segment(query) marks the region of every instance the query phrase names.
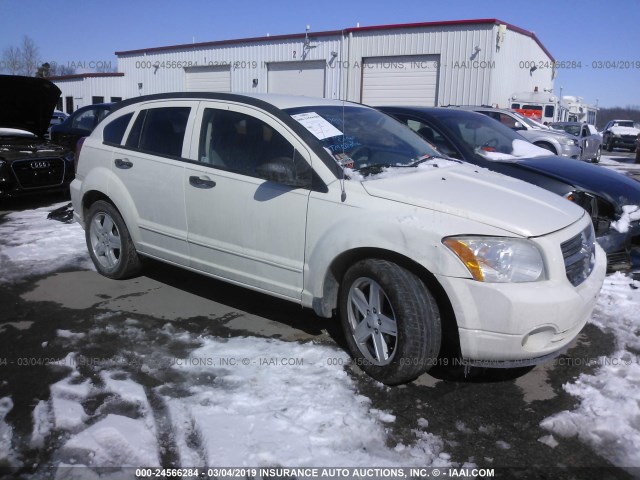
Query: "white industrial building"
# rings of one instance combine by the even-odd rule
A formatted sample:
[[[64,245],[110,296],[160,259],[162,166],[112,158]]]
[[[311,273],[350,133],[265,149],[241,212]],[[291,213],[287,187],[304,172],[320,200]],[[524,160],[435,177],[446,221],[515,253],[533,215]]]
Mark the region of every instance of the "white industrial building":
[[[64,110],[68,112],[98,100],[111,101],[149,94],[176,91],[204,91],[296,94],[348,100],[376,105],[393,104],[435,106],[454,104],[480,104],[508,107],[510,95],[515,91],[552,89],[554,73],[552,67],[554,59],[533,33],[496,19],[468,20],[360,27],[341,30],[196,43],[116,52],[119,73],[75,75],[51,78],[62,90]]]

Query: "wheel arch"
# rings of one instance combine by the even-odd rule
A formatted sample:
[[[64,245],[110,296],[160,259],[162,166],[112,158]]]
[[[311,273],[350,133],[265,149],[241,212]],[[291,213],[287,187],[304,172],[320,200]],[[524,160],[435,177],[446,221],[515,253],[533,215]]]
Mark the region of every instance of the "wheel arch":
[[[539,148],[544,148],[553,152],[557,155],[559,155],[559,150],[552,142],[545,140],[539,140],[534,142],[534,145],[541,147]]]
[[[331,317],[338,305],[338,297],[341,281],[348,269],[358,261],[375,258],[392,262],[408,270],[422,280],[435,298],[440,313],[442,325],[442,340],[441,355],[452,356],[458,356],[460,349],[458,327],[453,308],[449,299],[444,289],[433,274],[426,268],[413,260],[397,252],[380,248],[364,247],[349,250],[342,253],[333,260],[326,272],[323,283],[323,298],[315,298],[313,302],[313,310],[321,317]]]
[[[100,200],[106,201],[112,205],[120,212],[118,208],[112,200],[112,199],[102,192],[97,190],[90,190],[83,195],[82,202],[82,212],[83,218],[86,222],[87,215],[89,210],[94,203]]]

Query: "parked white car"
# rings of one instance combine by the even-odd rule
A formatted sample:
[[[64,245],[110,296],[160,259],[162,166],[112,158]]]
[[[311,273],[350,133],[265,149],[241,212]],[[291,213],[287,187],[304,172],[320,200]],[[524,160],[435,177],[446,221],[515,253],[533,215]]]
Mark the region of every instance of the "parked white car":
[[[99,273],[111,278],[127,278],[140,272],[140,256],[150,257],[313,308],[320,317],[332,317],[337,310],[355,362],[374,378],[389,385],[410,381],[439,362],[448,351],[471,365],[520,366],[538,363],[558,354],[578,335],[591,313],[603,281],[606,264],[605,255],[595,241],[591,220],[582,208],[538,187],[460,162],[442,158],[425,140],[383,113],[361,105],[330,100],[283,96],[248,96],[206,93],[158,94],[124,101],[84,142],[71,192],[76,219],[86,230],[87,247]]]
[[[616,147],[629,149],[631,152],[635,151],[636,145],[636,138],[640,133],[640,129],[636,126],[632,120],[611,120],[606,125],[602,133],[604,146],[605,150],[612,152]]]

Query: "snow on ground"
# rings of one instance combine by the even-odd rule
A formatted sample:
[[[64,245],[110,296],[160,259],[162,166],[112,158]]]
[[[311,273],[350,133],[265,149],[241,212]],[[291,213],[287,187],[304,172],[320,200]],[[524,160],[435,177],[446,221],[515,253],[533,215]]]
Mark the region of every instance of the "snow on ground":
[[[387,426],[395,421],[394,415],[373,408],[369,399],[358,393],[354,382],[341,365],[348,363],[346,353],[332,346],[248,337],[222,339],[214,336],[199,337],[172,324],[150,331],[133,319],[116,322],[113,317],[101,314],[92,319],[93,328],[83,337],[60,336],[78,348],[100,342],[106,332],[116,345],[129,345],[118,352],[118,358],[91,359],[74,352],[51,367],[68,368],[69,375],[51,386],[49,399],[40,401],[33,413],[32,448],[48,444],[55,438],[61,439],[51,464],[95,467],[160,466],[170,450],[175,465],[184,467],[229,466],[242,467],[295,466],[455,466],[443,449],[442,441],[425,430],[426,425],[416,425],[413,445],[387,445],[389,438]],[[179,346],[186,347],[186,355],[171,355]],[[140,381],[144,378],[154,378],[153,387]],[[95,406],[87,412],[87,405]]]
[[[29,276],[44,274],[56,271],[66,267],[89,269],[93,268],[88,255],[82,228],[76,223],[68,224],[47,218],[48,213],[57,208],[65,206],[66,202],[47,207],[8,214],[0,225],[0,283],[13,282]]]
[[[84,332],[58,330],[58,340],[74,351],[51,368],[67,368],[68,376],[50,386],[50,397],[35,404],[30,445],[35,448],[56,444],[50,460],[56,465],[131,466],[166,464],[168,451],[175,465],[294,466],[306,465],[377,466],[447,465],[455,464],[443,450],[443,441],[428,432],[428,420],[420,419],[414,431],[416,441],[409,445],[388,445],[394,415],[374,408],[368,398],[360,395],[354,382],[340,364],[347,362],[344,352],[333,347],[250,337],[224,339],[213,336],[199,337],[171,323],[155,329],[143,328],[136,319],[119,320],[116,312],[89,318],[92,328]],[[600,369],[591,375],[584,374],[563,388],[581,401],[575,410],[558,413],[544,420],[541,425],[553,433],[538,440],[550,446],[568,436],[575,436],[620,467],[640,465],[640,307],[640,284],[617,272],[607,278],[591,322],[603,330],[614,334],[617,341],[615,354],[597,360]],[[0,226],[0,281],[9,282],[71,266],[89,268],[83,231],[77,224],[66,224],[45,218],[52,207],[10,214]],[[18,453],[11,450],[12,428],[4,419],[14,406],[10,397],[0,399],[0,464],[16,465]],[[110,359],[78,368],[83,349],[102,342],[106,335],[117,350]],[[506,442],[499,442],[500,448],[511,448]]]
[[[117,312],[107,312],[87,320],[91,328],[83,332],[61,329],[50,343],[59,342],[73,351],[48,368],[66,370],[67,376],[49,387],[50,396],[34,405],[30,447],[50,450],[50,465],[102,467],[157,466],[171,461],[174,465],[188,467],[211,465],[224,466],[443,466],[456,465],[443,450],[443,442],[426,430],[427,423],[415,424],[415,441],[408,445],[391,443],[388,429],[396,420],[392,414],[374,408],[369,398],[358,393],[356,385],[342,365],[348,364],[346,353],[332,346],[248,337],[238,338],[200,337],[173,324],[150,328],[131,318],[122,319]],[[0,228],[1,281],[8,282],[70,266],[89,267],[83,231],[77,224],[67,224],[47,219],[48,212],[57,206],[10,214]],[[13,406],[10,397],[0,399],[0,463],[12,464],[17,453],[11,450],[12,429],[3,419]],[[103,349],[105,338],[115,350],[100,359],[85,356],[96,345]]]
[[[637,467],[640,462],[640,283],[620,273],[616,273],[606,278],[597,306],[590,321],[604,331],[613,333],[616,340],[616,351],[609,356],[593,360],[601,367],[593,375],[583,374],[573,383],[562,386],[566,391],[580,399],[580,404],[576,410],[558,413],[544,420],[540,425],[562,437],[576,436],[614,464],[623,467]]]
[[[13,428],[5,422],[5,418],[13,407],[13,403],[10,397],[0,398],[0,466],[17,466],[14,456],[14,453],[11,449],[11,443],[13,435]]]

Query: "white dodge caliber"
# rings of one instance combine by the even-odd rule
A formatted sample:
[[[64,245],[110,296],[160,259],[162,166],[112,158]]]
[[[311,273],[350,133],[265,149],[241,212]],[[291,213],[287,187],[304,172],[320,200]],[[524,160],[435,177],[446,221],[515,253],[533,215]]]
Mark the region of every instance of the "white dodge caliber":
[[[128,99],[92,132],[81,148],[71,192],[76,219],[85,229],[88,249],[99,273],[118,280],[138,274],[143,255],[310,307],[321,317],[339,316],[351,354],[365,372],[387,385],[412,381],[446,354],[470,365],[519,366],[535,364],[557,355],[579,334],[593,310],[606,270],[604,251],[595,243],[591,220],[581,208],[560,197],[526,183],[442,157],[428,143],[395,120],[371,108],[349,102],[288,96],[199,93],[172,93]]]

